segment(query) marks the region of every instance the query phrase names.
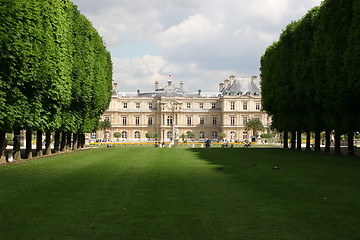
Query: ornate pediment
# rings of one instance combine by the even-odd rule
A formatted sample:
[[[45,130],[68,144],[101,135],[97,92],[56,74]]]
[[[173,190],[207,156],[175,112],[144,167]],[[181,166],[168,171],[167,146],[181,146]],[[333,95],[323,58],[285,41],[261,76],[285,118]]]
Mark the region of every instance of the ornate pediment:
[[[182,109],[182,102],[175,100],[165,100],[161,102],[160,101],[161,107],[162,110],[171,111],[176,111]]]

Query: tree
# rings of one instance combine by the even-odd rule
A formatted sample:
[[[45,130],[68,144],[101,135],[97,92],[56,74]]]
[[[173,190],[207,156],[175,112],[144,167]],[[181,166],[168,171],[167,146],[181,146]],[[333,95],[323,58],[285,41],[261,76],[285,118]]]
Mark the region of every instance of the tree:
[[[264,130],[264,127],[260,119],[256,118],[252,118],[254,119],[251,119],[247,122],[245,126],[245,130],[248,131],[252,130],[253,131],[253,135],[256,136],[257,136],[257,131],[261,131]]]
[[[192,141],[194,139],[196,134],[194,132],[190,131],[188,132],[187,133],[187,137],[191,139]]]
[[[227,135],[226,134],[225,132],[220,132],[218,135],[219,138],[221,139],[225,139]]]
[[[117,142],[118,140],[121,136],[121,133],[119,132],[115,132],[114,135],[115,138],[117,138]]]
[[[186,136],[183,132],[180,136],[180,137],[183,141],[184,143]]]
[[[100,129],[104,130],[104,138],[106,138],[106,130],[111,128],[111,122],[107,119],[106,119],[102,121],[101,120],[99,125]]]
[[[147,132],[146,134],[146,138],[148,138],[148,140],[153,139],[155,134],[152,132]]]

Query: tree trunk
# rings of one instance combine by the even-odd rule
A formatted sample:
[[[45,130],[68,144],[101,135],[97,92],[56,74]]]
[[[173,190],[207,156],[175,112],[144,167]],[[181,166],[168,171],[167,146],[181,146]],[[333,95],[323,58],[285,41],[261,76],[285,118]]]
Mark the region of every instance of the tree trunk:
[[[354,148],[354,132],[349,132],[348,135],[348,148],[347,153],[349,156],[353,156],[355,155]]]
[[[325,145],[326,143],[325,148],[325,152],[328,153],[330,152],[330,147],[331,143],[330,136],[331,131],[330,130],[326,130],[325,135]]]
[[[291,149],[294,150],[296,149],[296,131],[291,131]]]
[[[78,140],[77,145],[78,149],[81,149],[82,147],[82,135],[84,134],[80,133],[78,135]]]
[[[20,143],[20,129],[16,129],[15,131],[14,129],[13,147],[14,154],[14,158],[15,162],[17,160],[21,160]]]
[[[85,134],[81,134],[81,148],[84,148],[85,146]]]
[[[42,132],[43,131],[39,130],[37,132],[36,148],[36,156],[39,157],[43,156],[42,140]]]
[[[46,132],[45,145],[45,155],[51,155],[51,132]]]
[[[321,132],[317,130],[316,132],[315,130],[315,142],[314,151],[319,152],[321,151],[320,145],[321,141]]]
[[[309,151],[311,150],[311,133],[312,132],[308,131],[306,133],[306,150]]]
[[[288,143],[288,133],[286,130],[284,133],[283,139],[284,137],[284,144],[283,142],[284,149],[288,149],[289,148]]]
[[[71,151],[71,147],[72,141],[71,140],[72,136],[71,132],[67,132],[67,142],[66,149],[67,151]]]
[[[6,163],[6,150],[7,142],[6,135],[6,131],[0,130],[0,163]]]
[[[339,133],[335,133],[335,138],[334,136],[335,140],[335,154],[341,154],[341,134]]]
[[[30,130],[26,130],[26,155],[26,159],[31,159],[32,157],[32,131]]]
[[[55,131],[54,142],[54,152],[57,153],[60,151],[60,131]]]
[[[300,151],[302,150],[301,144],[302,146],[302,131],[297,131],[297,150],[301,150]]]
[[[72,148],[75,152],[78,148],[78,134],[77,133],[73,133],[73,141],[72,146],[73,146]]]
[[[67,141],[67,134],[66,132],[62,132],[61,135],[61,140],[60,151],[62,152],[66,151]]]

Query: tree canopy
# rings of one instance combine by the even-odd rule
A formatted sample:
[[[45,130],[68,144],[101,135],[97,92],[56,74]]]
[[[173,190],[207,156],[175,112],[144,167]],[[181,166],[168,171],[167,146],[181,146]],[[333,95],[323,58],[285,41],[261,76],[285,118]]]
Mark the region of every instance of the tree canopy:
[[[111,96],[112,66],[110,54],[107,50],[103,41],[88,19],[80,13],[75,5],[70,0],[0,0],[0,121],[0,130],[24,129],[48,131],[61,130],[81,133],[93,131],[98,127],[100,115],[107,109]]]
[[[324,0],[320,7],[316,7],[311,10],[300,20],[289,24],[282,32],[278,41],[267,48],[261,59],[262,97],[263,108],[273,118],[273,127],[281,131],[313,131],[334,130],[338,133],[349,133],[359,131],[360,125],[358,120],[360,116],[360,72],[359,68],[360,58],[360,0]]]

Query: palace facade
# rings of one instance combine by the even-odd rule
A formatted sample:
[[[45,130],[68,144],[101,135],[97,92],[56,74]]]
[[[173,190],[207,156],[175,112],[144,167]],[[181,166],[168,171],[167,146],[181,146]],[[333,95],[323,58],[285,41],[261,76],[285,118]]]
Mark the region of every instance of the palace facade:
[[[159,83],[155,81],[155,88],[153,92],[117,92],[115,82],[110,107],[103,115],[101,120],[109,120],[111,124],[111,129],[101,129],[93,134],[93,138],[109,141],[141,142],[149,140],[145,137],[148,132],[157,133],[161,141],[168,142],[174,138],[178,138],[190,132],[196,133],[194,140],[203,141],[207,138],[214,140],[220,140],[220,133],[225,133],[226,139],[232,142],[250,140],[253,138],[254,132],[245,130],[245,126],[248,120],[254,118],[260,119],[265,128],[264,132],[268,131],[271,121],[267,114],[261,110],[261,97],[259,83],[257,77],[243,78],[237,78],[231,75],[230,78],[219,84],[219,89],[215,92],[203,92],[199,90],[196,92],[188,92],[184,91],[184,85],[181,81],[179,87],[175,86],[170,78],[165,86],[159,88]],[[114,133],[118,133],[121,137],[115,138]]]

